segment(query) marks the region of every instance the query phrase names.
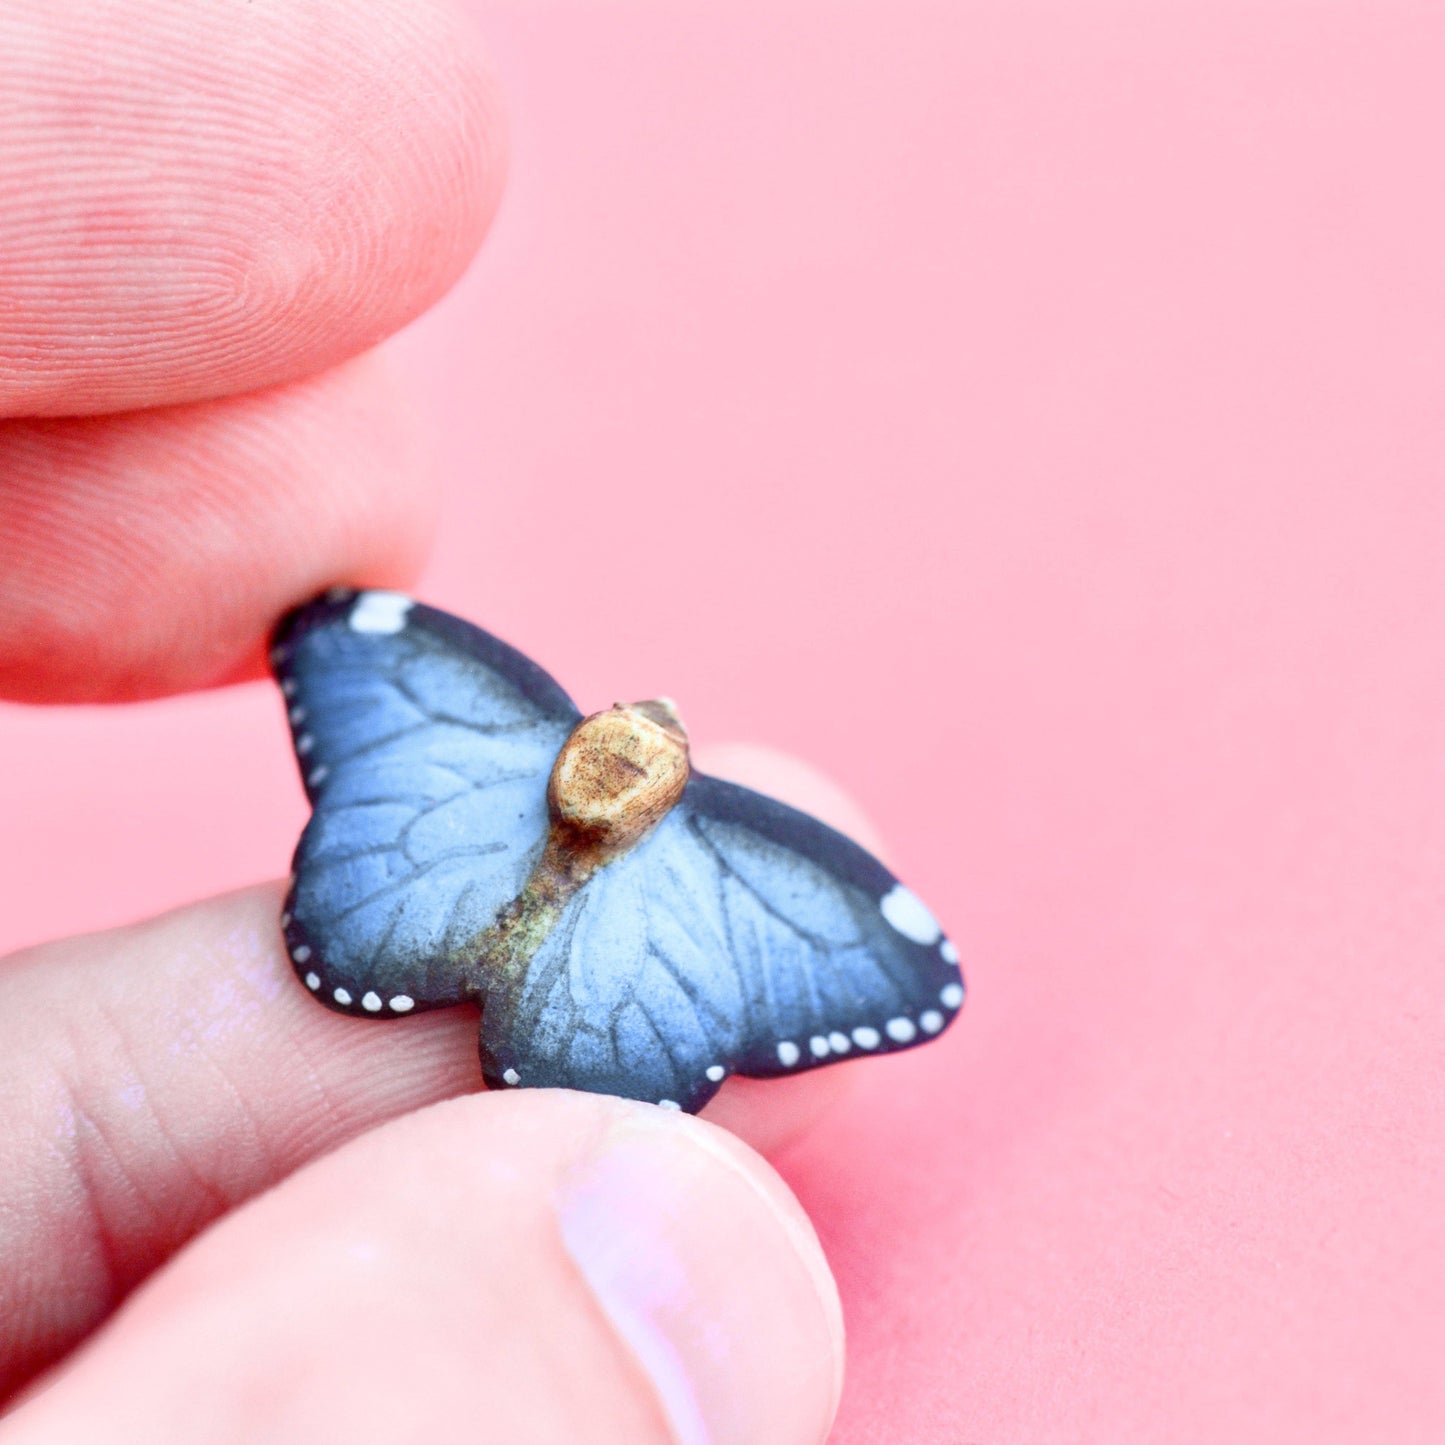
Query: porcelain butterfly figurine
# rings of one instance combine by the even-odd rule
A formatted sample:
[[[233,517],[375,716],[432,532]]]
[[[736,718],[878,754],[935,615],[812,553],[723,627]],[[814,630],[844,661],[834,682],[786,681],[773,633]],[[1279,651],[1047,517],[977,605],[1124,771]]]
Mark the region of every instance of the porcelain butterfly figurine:
[[[696,1112],[731,1074],[767,1078],[923,1043],[947,1028],[965,998],[957,953],[923,903],[859,845],[811,817],[751,790],[690,770],[686,734],[671,703],[661,698],[586,716],[538,665],[478,627],[394,592],[334,590],[287,616],[271,649],[313,815],[302,834],[281,922],[289,954],[302,984],[331,1009],[381,1020],[472,1000],[481,1004],[481,1070],[489,1087],[568,1087],[629,1097]]]

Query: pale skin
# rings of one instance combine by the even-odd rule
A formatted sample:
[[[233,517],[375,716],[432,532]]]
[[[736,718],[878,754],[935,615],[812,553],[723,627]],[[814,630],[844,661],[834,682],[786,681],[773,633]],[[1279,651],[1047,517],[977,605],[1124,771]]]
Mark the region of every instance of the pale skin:
[[[373,1028],[319,1009],[296,984],[280,946],[278,885],[195,904],[136,927],[34,948],[0,967],[0,1388],[13,1400],[0,1441],[282,1441],[738,1442],[815,1445],[826,1437],[842,1375],[842,1320],[825,1260],[797,1203],[762,1157],[847,1087],[849,1066],[764,1085],[731,1081],[701,1120],[623,1102],[551,1091],[476,1094],[476,1013],[459,1008]],[[440,297],[480,243],[503,182],[502,108],[473,34],[441,0],[273,0],[196,7],[190,0],[7,0],[0,13],[0,692],[30,701],[93,701],[171,694],[259,674],[266,632],[283,610],[330,584],[405,586],[424,555],[434,508],[415,425],[368,346]],[[852,804],[804,766],[753,749],[696,749],[697,765],[782,796],[876,846]]]

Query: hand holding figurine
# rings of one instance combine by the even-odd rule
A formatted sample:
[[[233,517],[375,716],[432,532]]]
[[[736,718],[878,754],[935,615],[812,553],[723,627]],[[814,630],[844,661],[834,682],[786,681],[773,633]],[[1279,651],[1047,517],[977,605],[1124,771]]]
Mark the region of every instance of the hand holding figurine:
[[[0,1147],[0,1379],[21,1402],[0,1425],[0,1441],[462,1440],[739,1442],[814,1445],[826,1435],[841,1381],[841,1323],[833,1284],[807,1221],[780,1181],[736,1133],[763,1145],[798,1126],[844,1070],[760,1087],[731,1083],[712,1109],[733,1132],[647,1104],[559,1089],[453,1096],[476,1089],[475,1014],[439,1009],[376,1030],[317,1008],[296,983],[277,923],[283,892],[275,886],[198,904],[147,924],[36,948],[6,961],[0,1027],[7,1107]],[[175,693],[260,674],[267,636],[282,613],[337,581],[384,588],[407,583],[423,553],[432,512],[408,415],[367,347],[417,314],[450,286],[482,237],[500,189],[502,143],[494,88],[467,27],[443,0],[299,0],[197,7],[177,0],[17,1],[0,16],[0,425],[0,686],[10,698],[49,702],[119,700]],[[765,784],[857,831],[861,825],[801,770],[775,769]]]

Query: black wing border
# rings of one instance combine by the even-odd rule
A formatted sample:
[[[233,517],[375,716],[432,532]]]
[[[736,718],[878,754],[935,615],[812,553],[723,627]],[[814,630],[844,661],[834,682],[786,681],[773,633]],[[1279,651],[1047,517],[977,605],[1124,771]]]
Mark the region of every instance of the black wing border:
[[[465,655],[504,678],[545,715],[558,720],[577,721],[583,715],[569,694],[546,670],[516,648],[474,624],[445,611],[407,597],[412,603],[406,614],[405,628],[422,632],[453,652]],[[273,673],[279,682],[288,676],[295,650],[308,634],[344,620],[357,599],[369,592],[389,589],[334,588],[289,612],[279,621],[271,639],[270,658]]]
[[[821,866],[843,882],[874,896],[879,901],[901,882],[879,860],[851,838],[813,816],[769,796],[707,774],[694,772],[689,780],[683,801],[705,816],[748,828]]]

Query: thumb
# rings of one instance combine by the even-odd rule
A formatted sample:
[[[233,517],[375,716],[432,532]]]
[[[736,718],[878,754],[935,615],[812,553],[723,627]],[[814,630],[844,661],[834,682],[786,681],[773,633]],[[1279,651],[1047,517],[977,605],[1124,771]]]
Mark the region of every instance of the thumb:
[[[5,1442],[71,1439],[169,1442],[424,1441],[594,1442],[598,1445],[818,1445],[827,1435],[840,1390],[842,1330],[837,1297],[816,1239],[799,1206],[767,1164],[728,1134],[702,1121],[623,1101],[557,1091],[521,1091],[454,1100],[392,1122],[304,1169],[204,1234],[148,1283],[73,1362],[9,1418]]]

